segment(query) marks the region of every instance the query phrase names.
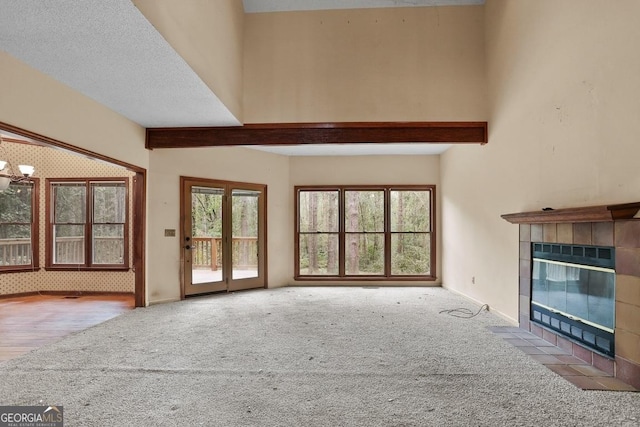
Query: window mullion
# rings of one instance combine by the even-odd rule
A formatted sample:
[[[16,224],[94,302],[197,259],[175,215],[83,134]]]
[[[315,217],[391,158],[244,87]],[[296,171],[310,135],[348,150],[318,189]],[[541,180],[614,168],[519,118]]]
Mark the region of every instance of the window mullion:
[[[345,235],[345,192],[343,188],[338,189],[339,194],[338,201],[338,222],[339,244],[339,271],[338,273],[339,277],[344,277],[346,272],[345,263],[345,246],[346,242]]]
[[[390,227],[391,222],[390,203],[390,189],[385,187],[384,194],[384,273],[385,277],[391,277],[391,231]]]
[[[91,181],[86,181],[86,189],[85,230],[85,261],[84,265],[90,268],[93,264],[93,246],[93,200],[94,196],[93,193],[94,189],[90,182]]]

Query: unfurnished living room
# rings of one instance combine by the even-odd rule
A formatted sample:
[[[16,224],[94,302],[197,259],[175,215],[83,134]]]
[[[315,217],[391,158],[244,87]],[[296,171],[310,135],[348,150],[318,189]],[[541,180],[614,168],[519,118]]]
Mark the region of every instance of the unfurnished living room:
[[[0,0],[0,425],[99,426],[168,425],[255,426],[453,426],[640,425],[640,155],[640,50],[640,2],[627,0]]]

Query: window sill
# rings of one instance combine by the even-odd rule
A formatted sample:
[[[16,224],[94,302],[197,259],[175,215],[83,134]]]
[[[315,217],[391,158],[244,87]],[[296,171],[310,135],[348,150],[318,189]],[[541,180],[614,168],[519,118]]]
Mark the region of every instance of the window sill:
[[[0,274],[9,273],[21,273],[36,272],[40,270],[40,267],[24,266],[26,267],[18,266],[13,267],[11,266],[7,266],[9,267],[4,267],[0,268]]]

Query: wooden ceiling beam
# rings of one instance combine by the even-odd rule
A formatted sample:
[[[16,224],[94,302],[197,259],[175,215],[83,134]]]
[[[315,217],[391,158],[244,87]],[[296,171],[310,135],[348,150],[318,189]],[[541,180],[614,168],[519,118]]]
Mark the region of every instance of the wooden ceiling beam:
[[[153,128],[146,129],[146,149],[164,148],[178,148],[220,146],[269,145],[338,144],[385,143],[445,143],[449,144],[468,143],[487,144],[487,122],[340,122],[336,123],[286,123],[246,124],[242,126],[230,127]]]

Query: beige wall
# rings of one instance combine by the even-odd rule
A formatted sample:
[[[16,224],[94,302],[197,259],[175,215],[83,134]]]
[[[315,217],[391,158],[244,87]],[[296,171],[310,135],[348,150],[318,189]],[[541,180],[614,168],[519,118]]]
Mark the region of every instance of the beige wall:
[[[440,199],[440,156],[361,156],[319,157],[292,157],[290,161],[290,183],[289,190],[292,195],[291,199],[290,212],[294,211],[293,187],[300,185],[333,185],[400,184],[436,185],[436,233],[437,243],[436,274],[439,279],[435,282],[397,282],[401,285],[408,286],[422,284],[433,285],[441,282],[441,254]],[[290,285],[297,283],[293,279],[294,264],[292,255],[289,264]],[[320,282],[304,281],[296,284],[326,284],[328,282]],[[362,282],[361,286],[372,282]],[[332,280],[331,284],[341,283]],[[292,235],[290,245],[294,244]],[[353,285],[355,282],[344,282]]]
[[[141,167],[146,168],[148,161],[148,151],[144,148],[145,134],[144,128],[63,84],[36,70],[0,50],[0,121],[106,156]]]
[[[244,10],[241,0],[160,0],[134,0],[132,1],[158,31],[208,86],[238,120],[242,122],[242,88],[243,34]]]
[[[456,7],[400,8],[249,14],[245,16],[244,122],[367,121],[469,121],[486,119],[486,99],[484,67],[483,7],[479,6]]]
[[[195,149],[171,149],[155,150],[151,152],[148,192],[149,205],[147,250],[149,260],[147,275],[149,284],[148,299],[151,304],[161,302],[178,300],[180,296],[180,210],[179,203],[180,193],[179,176],[185,176],[263,184],[267,184],[267,221],[268,281],[269,287],[285,286],[292,275],[293,237],[292,191],[289,186],[289,161],[287,157],[244,148],[199,148]],[[164,229],[176,229],[176,237],[164,237]]]
[[[267,184],[268,279],[269,287],[276,287],[294,284],[293,233],[294,208],[293,189],[294,185],[329,184],[439,184],[439,156],[364,156],[342,157],[287,157],[244,148],[200,148],[191,150],[172,149],[152,151],[150,159],[149,190],[148,257],[153,261],[147,270],[148,281],[151,285],[148,294],[150,304],[178,300],[180,295],[180,243],[177,237],[164,237],[164,229],[175,229],[179,236],[180,219],[179,214],[179,176],[190,176],[224,180]],[[438,236],[438,248],[441,243]]]
[[[13,165],[19,162],[35,166],[35,175],[39,180],[39,263],[42,268],[38,271],[3,274],[0,281],[0,294],[11,294],[41,291],[80,291],[103,292],[134,292],[134,275],[132,271],[119,272],[97,271],[93,272],[83,271],[45,271],[46,231],[46,178],[129,177],[129,195],[131,200],[132,172],[103,162],[98,162],[57,149],[3,141],[4,151]],[[132,230],[132,207],[130,199],[129,204],[130,237]],[[129,265],[132,266],[132,245],[129,249]]]
[[[525,1],[488,0],[485,7],[488,88],[489,92],[489,144],[483,147],[465,146],[454,147],[442,156],[444,260],[444,285],[485,303],[515,320],[517,316],[518,274],[518,228],[501,219],[500,214],[551,207],[558,208],[640,200],[640,176],[637,165],[640,149],[636,136],[640,133],[640,122],[637,118],[640,107],[640,54],[634,43],[640,36],[636,18],[640,13],[640,3],[632,0],[619,0],[615,5],[599,0],[551,0]]]

